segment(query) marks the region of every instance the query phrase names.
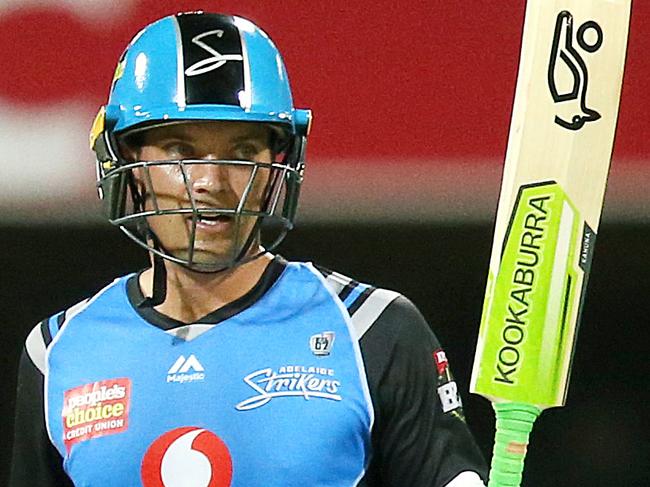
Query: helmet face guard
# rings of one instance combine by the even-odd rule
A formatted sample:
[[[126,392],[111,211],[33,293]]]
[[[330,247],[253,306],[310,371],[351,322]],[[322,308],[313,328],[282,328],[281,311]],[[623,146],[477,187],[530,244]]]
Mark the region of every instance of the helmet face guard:
[[[201,272],[217,272],[252,259],[277,246],[293,226],[304,168],[304,157],[312,112],[293,108],[290,89],[282,59],[268,36],[253,24],[241,18],[192,12],[164,18],[147,27],[137,35],[123,54],[116,71],[108,104],[100,109],[91,132],[91,146],[97,157],[97,185],[100,198],[104,201],[109,220],[137,243],[157,256]],[[269,162],[239,160],[187,159],[146,161],[126,159],[120,152],[121,136],[154,126],[200,121],[231,121],[267,124],[282,132],[283,146],[271,148],[279,156]],[[192,174],[207,164],[247,175],[247,182],[236,203],[229,207],[211,206],[197,200],[192,188]],[[227,219],[232,228],[230,248],[217,262],[206,262],[196,256],[197,226],[200,221]],[[156,219],[182,218],[187,221],[186,251],[180,253],[169,250],[154,231]],[[182,204],[169,205],[160,200],[155,175],[157,171],[174,171],[178,176],[182,193],[178,199]],[[255,253],[261,244],[263,251]]]
[[[118,156],[117,164],[109,160],[98,164],[98,189],[106,202],[109,220],[139,245],[159,256],[197,271],[208,272],[217,272],[257,257],[259,253],[252,252],[261,245],[265,251],[273,250],[292,228],[295,215],[295,204],[303,176],[304,165],[298,163],[297,147],[289,145],[273,162],[265,162],[238,160],[191,159],[139,161],[131,162]],[[236,172],[247,179],[236,204],[232,206],[214,206],[198,200],[193,189],[193,174],[197,169],[206,166],[218,167],[222,170]],[[229,252],[217,262],[207,263],[196,258],[197,224],[201,221],[219,218],[226,218],[232,228]],[[166,248],[162,235],[156,235],[153,229],[155,219],[175,216],[187,220],[186,253],[181,256]],[[158,195],[164,193],[157,181],[156,172],[173,173],[177,175],[179,192],[173,199],[173,204]]]

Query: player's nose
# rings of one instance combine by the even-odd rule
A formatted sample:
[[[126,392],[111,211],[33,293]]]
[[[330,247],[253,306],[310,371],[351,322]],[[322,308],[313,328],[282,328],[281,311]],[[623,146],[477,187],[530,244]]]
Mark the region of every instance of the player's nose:
[[[203,163],[199,163],[193,164],[189,172],[192,191],[196,194],[201,195],[216,193],[226,190],[229,186],[228,170],[223,163],[215,162],[219,160],[217,156],[210,155],[202,157]]]

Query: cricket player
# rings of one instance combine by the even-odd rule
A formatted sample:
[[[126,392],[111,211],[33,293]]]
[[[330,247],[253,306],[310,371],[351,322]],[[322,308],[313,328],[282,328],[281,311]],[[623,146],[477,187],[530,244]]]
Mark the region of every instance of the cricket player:
[[[11,487],[38,486],[252,487],[257,486],[419,486],[482,487],[487,468],[464,421],[461,402],[445,353],[417,308],[399,293],[373,287],[308,263],[289,262],[272,251],[294,224],[312,112],[294,107],[283,59],[267,35],[250,21],[233,16],[192,12],[160,18],[136,35],[118,62],[107,103],[98,113],[89,139],[97,158],[98,188],[110,221],[151,254],[151,267],[114,280],[93,296],[39,323],[28,335],[20,365]]]

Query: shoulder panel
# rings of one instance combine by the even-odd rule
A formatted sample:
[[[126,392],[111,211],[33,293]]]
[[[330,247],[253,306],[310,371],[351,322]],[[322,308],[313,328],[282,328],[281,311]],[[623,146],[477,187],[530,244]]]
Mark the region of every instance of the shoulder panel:
[[[358,339],[362,337],[375,322],[386,308],[396,299],[401,295],[397,292],[384,289],[373,289],[366,297],[363,303],[351,315],[351,320]]]
[[[27,354],[34,365],[42,374],[44,374],[45,366],[46,347],[52,339],[49,336],[49,331],[47,326],[48,320],[44,320],[35,326],[28,335],[25,342],[25,346]]]
[[[60,322],[59,331],[64,329],[68,322],[87,308],[95,301],[116,285],[122,281],[126,281],[129,276],[125,276],[123,277],[117,278],[100,290],[95,295],[80,302],[67,309],[63,318]],[[53,341],[55,341],[57,337],[53,337]]]
[[[38,323],[30,332],[25,341],[25,346],[28,356],[39,371],[43,374],[45,374],[46,355],[47,349],[68,317],[77,313],[90,299],[86,299],[74,305],[66,310],[60,312]]]
[[[339,273],[330,270],[322,267],[314,266],[323,276],[327,284],[334,293],[338,295],[342,292],[345,288],[350,286],[352,282],[357,282],[352,279]]]
[[[353,279],[336,272],[320,267],[315,267],[325,278],[326,283],[343,303],[348,311],[357,339],[362,337],[382,313],[400,294],[389,290],[376,288],[367,284],[360,283]]]

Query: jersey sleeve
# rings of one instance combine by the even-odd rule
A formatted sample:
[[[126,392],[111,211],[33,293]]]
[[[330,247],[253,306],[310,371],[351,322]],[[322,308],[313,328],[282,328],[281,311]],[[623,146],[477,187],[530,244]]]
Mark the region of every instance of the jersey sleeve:
[[[483,486],[487,472],[485,462],[465,422],[461,400],[446,357],[437,339],[416,307],[403,296],[399,296],[385,308],[360,339],[360,343],[375,414],[372,436],[373,452],[371,462],[366,472],[365,485],[371,486],[454,487],[468,487]]]
[[[14,439],[9,487],[73,487],[72,483],[63,470],[61,456],[49,439],[46,429],[44,407],[44,367],[46,346],[51,340],[48,319],[34,328],[28,337],[20,359],[16,403]]]

